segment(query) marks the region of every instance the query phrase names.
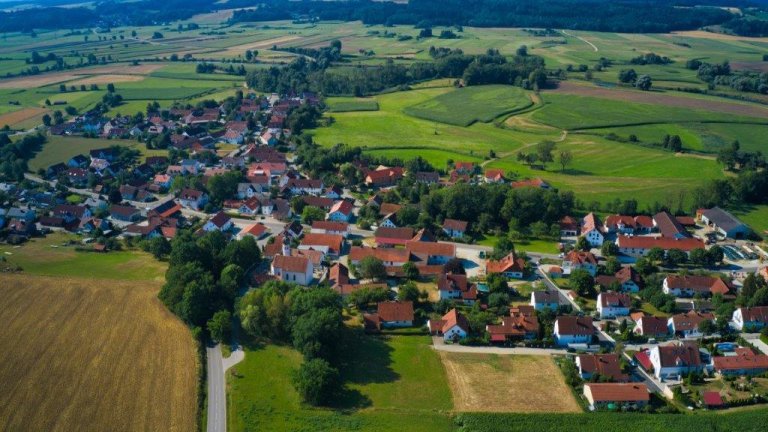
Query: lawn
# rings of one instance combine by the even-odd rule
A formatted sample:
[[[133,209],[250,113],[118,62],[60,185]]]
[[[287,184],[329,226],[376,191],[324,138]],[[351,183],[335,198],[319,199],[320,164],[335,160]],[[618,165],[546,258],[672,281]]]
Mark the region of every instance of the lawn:
[[[118,145],[138,149],[144,156],[157,155],[167,155],[167,151],[163,150],[147,150],[145,145],[136,141],[130,140],[108,139],[75,137],[57,136],[48,136],[48,140],[43,149],[33,159],[29,161],[29,167],[30,171],[35,172],[40,169],[44,169],[54,164],[62,162],[66,163],[71,158],[79,154],[83,154],[87,156],[90,150]]]
[[[768,233],[768,205],[759,205],[757,206],[748,206],[732,209],[732,213],[753,229],[758,234],[764,238]]]
[[[468,126],[478,121],[483,122],[489,122],[504,114],[514,112],[531,106],[533,103],[528,93],[518,87],[499,85],[488,85],[461,88],[451,92],[445,93],[427,101],[405,108],[404,112],[409,115],[427,120],[461,126]]]
[[[453,353],[441,352],[440,356],[446,369],[457,411],[520,412],[581,412],[580,408],[566,384],[558,368],[549,356],[535,356]],[[521,398],[520,389],[525,389],[526,396]]]
[[[0,357],[0,429],[8,431],[79,431],[132,430],[193,431],[196,427],[198,366],[195,343],[187,328],[157,300],[158,283],[17,275],[0,275],[0,318],[5,329],[0,334],[0,343],[5,348]]]
[[[337,407],[323,409],[303,406],[290,381],[290,372],[301,364],[301,355],[289,348],[269,345],[247,350],[245,361],[235,367],[236,375],[229,375],[228,408],[229,430],[312,431],[324,430],[343,431],[369,431],[400,432],[404,430],[444,431],[453,429],[448,414],[453,406],[445,375],[438,356],[430,347],[430,338],[423,336],[395,336],[384,339],[355,333],[350,334],[342,351],[347,360],[340,368],[346,389],[337,398]]]
[[[379,109],[378,104],[375,99],[369,98],[336,97],[326,99],[326,103],[330,112],[340,112],[363,111],[376,111]]]
[[[148,253],[137,251],[115,251],[106,253],[80,252],[74,250],[75,246],[65,245],[70,241],[79,242],[80,238],[74,235],[63,233],[53,233],[43,238],[34,238],[20,246],[0,245],[0,256],[5,257],[6,263],[0,263],[0,267],[19,265],[25,274],[64,277],[76,277],[92,279],[107,279],[163,282],[167,265],[157,261]]]

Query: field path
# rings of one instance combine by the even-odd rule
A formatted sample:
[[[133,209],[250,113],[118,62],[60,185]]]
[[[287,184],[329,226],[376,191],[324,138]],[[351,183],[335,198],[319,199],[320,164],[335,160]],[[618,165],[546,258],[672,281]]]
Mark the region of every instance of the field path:
[[[221,344],[206,349],[207,357],[208,400],[207,432],[226,432],[227,428],[226,411],[226,371],[230,368],[244,359],[244,352],[240,346],[233,350],[229,358],[223,358],[221,350]]]
[[[582,37],[573,35],[568,33],[564,30],[561,30],[562,33],[567,36],[574,37],[584,42],[592,47],[595,52],[599,51],[598,47],[591,42],[586,39]]]

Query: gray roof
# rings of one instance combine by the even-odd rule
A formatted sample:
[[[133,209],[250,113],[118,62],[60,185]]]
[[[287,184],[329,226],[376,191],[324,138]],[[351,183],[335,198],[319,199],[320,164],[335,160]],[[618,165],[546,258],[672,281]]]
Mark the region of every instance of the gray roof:
[[[745,226],[745,224],[728,212],[718,207],[717,207],[703,211],[703,216],[705,217],[712,223],[724,231],[728,232],[739,227]]]

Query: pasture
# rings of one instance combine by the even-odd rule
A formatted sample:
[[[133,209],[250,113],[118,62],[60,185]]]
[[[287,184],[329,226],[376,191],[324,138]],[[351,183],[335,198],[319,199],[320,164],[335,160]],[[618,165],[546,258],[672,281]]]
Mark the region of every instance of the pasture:
[[[115,139],[105,139],[61,136],[48,136],[48,140],[41,151],[29,162],[29,169],[34,172],[40,169],[44,169],[54,164],[62,162],[66,163],[71,158],[79,154],[83,154],[87,156],[90,150],[114,146],[120,146],[134,148],[140,151],[144,157],[155,155],[165,155],[166,152],[159,150],[148,150],[145,145],[136,141]]]
[[[335,97],[326,99],[326,104],[330,112],[340,112],[363,111],[376,111],[379,109],[378,104],[376,101],[370,98]]]
[[[290,373],[302,362],[300,354],[289,348],[272,345],[260,346],[247,350],[244,362],[234,367],[236,371],[228,376],[228,419],[230,431],[239,431],[268,429],[272,431],[315,431],[319,430],[400,432],[404,430],[411,430],[443,432],[452,429],[449,413],[453,406],[450,393],[439,357],[431,348],[429,338],[424,336],[397,336],[381,338],[354,333],[345,338],[343,351],[345,359],[340,369],[345,388],[338,397],[336,406],[328,408],[311,408],[302,405],[290,381]]]
[[[533,105],[531,98],[522,88],[500,85],[488,85],[462,88],[443,94],[424,102],[405,108],[403,113],[416,117],[437,122],[460,126],[468,126],[478,121],[487,123],[503,115],[524,109]]]
[[[0,267],[21,267],[24,274],[58,277],[75,277],[87,279],[105,279],[158,282],[163,282],[167,265],[157,261],[149,254],[138,251],[115,251],[106,253],[80,252],[75,250],[75,245],[79,244],[80,237],[65,233],[53,233],[42,238],[34,238],[20,246],[0,245],[0,255],[6,260],[0,263]]]
[[[457,411],[482,412],[539,412],[546,413],[569,412],[581,412],[581,407],[577,403],[554,362],[547,356],[530,356],[457,353],[439,352],[446,370]],[[524,393],[520,394],[520,389],[526,389]]]
[[[160,284],[156,283],[19,275],[0,275],[0,317],[5,329],[0,334],[0,342],[4,348],[0,366],[0,429],[61,431],[146,430],[185,431],[195,430],[197,369],[196,347],[188,329],[160,303],[156,296]]]

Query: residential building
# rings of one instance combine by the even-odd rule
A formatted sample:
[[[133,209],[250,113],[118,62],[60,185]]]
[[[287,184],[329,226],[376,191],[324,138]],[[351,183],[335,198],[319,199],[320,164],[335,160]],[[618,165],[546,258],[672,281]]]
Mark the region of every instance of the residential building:
[[[271,264],[271,274],[284,281],[295,283],[304,286],[311,284],[313,277],[313,266],[309,258],[302,256],[294,256],[276,255]]]
[[[414,229],[406,227],[401,228],[379,227],[374,234],[375,241],[378,246],[382,247],[405,246],[405,244],[413,239],[414,235]]]
[[[636,324],[633,332],[638,335],[653,338],[666,338],[669,334],[668,319],[654,316],[643,316],[636,320]]]
[[[530,305],[537,311],[541,311],[547,309],[558,311],[560,306],[560,302],[559,293],[556,291],[533,291],[531,294],[531,301]]]
[[[364,315],[365,327],[369,330],[380,330],[383,328],[409,327],[413,325],[414,315],[413,303],[410,301],[394,301],[390,302],[380,302],[377,306],[377,313]]]
[[[509,316],[503,316],[501,325],[487,325],[485,330],[489,333],[491,342],[505,342],[524,339],[528,340],[537,338],[540,329],[538,320],[535,314],[533,306],[521,305],[516,307],[511,308]]]
[[[505,183],[504,171],[501,169],[487,169],[484,174],[484,181],[487,183]]]
[[[197,190],[187,188],[182,190],[179,195],[179,201],[182,206],[188,208],[195,210],[201,210],[208,202],[208,196],[205,192]]]
[[[430,320],[426,323],[431,335],[442,336],[445,341],[457,341],[466,337],[470,331],[468,319],[454,308],[448,312],[439,320]]]
[[[581,235],[584,236],[588,244],[593,247],[600,247],[605,240],[605,237],[599,220],[594,213],[588,213],[583,219],[581,225]]]
[[[350,201],[344,200],[339,200],[334,203],[331,207],[327,216],[327,219],[331,221],[344,222],[348,222],[352,219],[354,206]]]
[[[644,284],[641,276],[635,269],[630,266],[624,266],[612,276],[610,275],[600,275],[595,278],[596,283],[601,286],[604,290],[615,288],[622,292],[638,293]]]
[[[465,304],[472,305],[477,299],[478,292],[475,284],[469,282],[466,275],[447,273],[443,273],[438,277],[437,284],[440,300],[447,299],[452,300],[461,299]]]
[[[135,222],[141,218],[141,211],[135,207],[119,205],[110,205],[109,212],[112,218],[120,221],[127,222]]]
[[[565,275],[569,275],[573,271],[579,269],[587,271],[593,277],[597,274],[598,263],[597,258],[590,252],[572,250],[566,254],[562,264],[562,268]]]
[[[690,235],[679,221],[667,211],[662,211],[653,216],[654,225],[657,230],[661,233],[662,237],[673,239],[678,239],[689,238]]]
[[[580,229],[580,222],[576,219],[570,216],[564,216],[559,223],[560,225],[560,237],[575,237],[579,235]]]
[[[439,265],[444,264],[456,256],[456,248],[454,244],[429,242],[412,241],[407,242],[405,246],[406,250],[417,260],[429,265]]]
[[[664,293],[678,297],[692,297],[697,294],[706,297],[716,294],[728,294],[731,290],[729,285],[721,279],[717,277],[712,277],[692,275],[668,275],[663,282],[663,289]]]
[[[332,257],[337,257],[343,254],[345,242],[343,235],[328,234],[308,233],[305,234],[300,243],[298,249],[303,250],[309,249],[318,250]]]
[[[690,311],[685,313],[676,314],[669,318],[667,323],[670,333],[681,337],[688,338],[701,337],[703,335],[699,329],[700,323],[705,320],[714,321],[715,317],[712,313],[704,313],[696,311]]]
[[[639,409],[647,405],[650,399],[650,394],[646,385],[642,383],[584,383],[583,393],[588,402],[591,410],[618,406],[624,409]]]
[[[509,254],[497,261],[495,260],[486,260],[486,275],[497,273],[501,274],[508,278],[521,279],[524,277],[526,269],[526,262],[524,258],[515,256],[514,252],[510,252]]]
[[[758,307],[742,307],[735,310],[732,317],[732,324],[735,329],[739,331],[756,332],[761,331],[768,323],[768,306],[760,306]]]
[[[661,237],[639,236],[627,236],[621,235],[617,237],[616,243],[619,248],[619,252],[625,255],[633,257],[641,257],[646,255],[652,249],[657,247],[665,251],[672,249],[679,249],[688,254],[695,249],[704,249],[705,245],[702,240],[695,238],[679,238]]]
[[[673,342],[667,345],[660,345],[653,347],[650,351],[649,357],[654,370],[654,374],[657,379],[664,380],[678,380],[692,372],[698,373],[704,371],[705,365],[701,358],[698,345],[695,342],[689,341],[683,342]]]
[[[225,213],[220,211],[209,220],[205,223],[202,229],[206,232],[217,231],[224,232],[228,231],[232,228],[233,224],[231,218]]]
[[[347,238],[350,231],[350,227],[349,223],[345,222],[323,221],[313,221],[311,228],[311,232],[315,233],[326,234],[340,235],[345,238]]]
[[[460,238],[464,236],[467,230],[468,222],[452,219],[445,219],[443,223],[442,229],[445,234],[452,238]]]
[[[257,240],[258,240],[265,236],[268,232],[268,228],[264,224],[260,223],[256,223],[248,226],[238,233],[238,238],[242,239],[249,236]]]
[[[378,248],[358,247],[354,246],[350,248],[349,261],[351,264],[358,265],[366,256],[372,256],[380,260],[388,267],[400,267],[409,261],[410,255],[407,250],[390,248]]]
[[[712,363],[714,371],[722,375],[741,376],[762,374],[768,371],[768,355],[760,354],[755,354],[750,348],[742,347],[737,347],[733,355],[717,356],[712,358]]]
[[[562,347],[574,344],[589,344],[592,340],[595,330],[593,323],[592,318],[588,316],[558,316],[555,322],[553,331],[555,344]]]
[[[601,292],[597,298],[597,310],[601,318],[612,318],[629,315],[629,311],[631,307],[631,299],[629,295],[623,293],[609,292]]]
[[[618,354],[610,353],[612,354],[583,354],[576,356],[575,361],[580,377],[584,380],[588,381],[597,375],[609,379],[614,382],[625,382],[629,381],[629,376],[622,372]]]

